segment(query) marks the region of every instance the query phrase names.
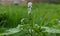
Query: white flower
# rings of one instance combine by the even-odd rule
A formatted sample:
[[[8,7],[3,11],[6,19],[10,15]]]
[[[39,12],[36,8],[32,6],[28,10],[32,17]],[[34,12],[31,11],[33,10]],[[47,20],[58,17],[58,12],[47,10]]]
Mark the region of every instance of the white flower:
[[[28,15],[31,13],[32,3],[33,2],[28,2]]]
[[[28,8],[32,8],[32,2],[28,2]]]

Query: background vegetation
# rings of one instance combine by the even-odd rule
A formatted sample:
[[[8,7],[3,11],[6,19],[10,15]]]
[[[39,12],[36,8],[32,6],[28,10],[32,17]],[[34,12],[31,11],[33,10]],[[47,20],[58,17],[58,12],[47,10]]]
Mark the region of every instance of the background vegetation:
[[[3,36],[60,36],[60,30],[59,32],[60,28],[60,5],[59,4],[55,4],[41,3],[37,4],[39,3],[35,3],[34,5],[33,3],[32,12],[31,10],[31,15],[28,15],[27,6],[26,4],[22,5],[8,5],[10,6],[4,5],[5,6],[1,5],[0,6],[0,35]],[[24,24],[21,24],[21,20],[22,18],[26,18],[23,23]],[[14,30],[14,34],[13,32]],[[47,30],[46,31],[46,29],[47,29]],[[20,32],[20,30],[21,30],[21,31]],[[7,33],[9,34],[6,34]]]

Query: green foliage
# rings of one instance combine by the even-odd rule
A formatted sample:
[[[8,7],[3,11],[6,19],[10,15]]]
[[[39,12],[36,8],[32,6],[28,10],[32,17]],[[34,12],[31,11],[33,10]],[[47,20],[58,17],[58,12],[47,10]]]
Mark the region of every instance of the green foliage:
[[[0,14],[0,18],[4,18],[3,22],[5,20],[7,20],[7,22],[4,25],[3,27],[0,27],[0,34],[1,36],[59,36],[60,33],[59,29],[60,30],[60,25],[59,25],[60,23],[58,23],[58,21],[56,21],[57,18],[58,20],[60,19],[60,5],[59,4],[57,5],[56,4],[40,3],[38,4],[37,2],[36,4],[33,4],[33,7],[32,7],[32,12],[31,12],[31,15],[28,15],[28,12],[27,12],[27,5],[25,4],[25,5],[17,5],[16,7],[15,5],[9,5],[9,6],[5,5],[4,6],[2,5],[0,6],[0,13],[2,13],[2,15]],[[21,20],[22,18],[27,18],[25,19],[23,24],[21,24]],[[5,18],[5,17],[7,17]],[[1,26],[1,25],[0,25]],[[17,26],[18,25],[18,26]],[[3,28],[3,29],[2,29]]]

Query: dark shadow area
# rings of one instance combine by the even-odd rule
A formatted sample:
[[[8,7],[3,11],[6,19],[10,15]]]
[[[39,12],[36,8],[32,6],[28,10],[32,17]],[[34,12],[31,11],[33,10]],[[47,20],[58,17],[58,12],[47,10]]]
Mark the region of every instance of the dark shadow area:
[[[7,23],[7,18],[8,18],[5,12],[4,14],[0,14],[0,27],[4,27]]]
[[[14,5],[20,5],[16,3],[15,3]]]

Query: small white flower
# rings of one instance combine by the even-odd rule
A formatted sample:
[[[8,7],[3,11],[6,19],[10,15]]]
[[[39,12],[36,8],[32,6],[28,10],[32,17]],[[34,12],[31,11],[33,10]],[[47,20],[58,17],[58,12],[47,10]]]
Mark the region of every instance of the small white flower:
[[[28,2],[28,15],[31,13],[32,3],[33,2]]]
[[[28,2],[28,8],[32,8],[32,2]]]

